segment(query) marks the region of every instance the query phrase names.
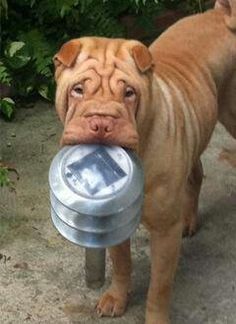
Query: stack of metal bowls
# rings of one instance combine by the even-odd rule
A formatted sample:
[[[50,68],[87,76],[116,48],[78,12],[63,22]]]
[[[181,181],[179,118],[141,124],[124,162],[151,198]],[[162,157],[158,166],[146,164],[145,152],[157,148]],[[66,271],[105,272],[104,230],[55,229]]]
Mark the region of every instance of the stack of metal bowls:
[[[140,161],[133,151],[116,146],[90,145],[78,145],[74,146],[66,146],[55,156],[51,164],[49,175],[51,210],[51,214],[53,222],[58,231],[68,240],[87,248],[104,248],[118,244],[129,238],[135,230],[140,222],[143,197],[144,177]]]

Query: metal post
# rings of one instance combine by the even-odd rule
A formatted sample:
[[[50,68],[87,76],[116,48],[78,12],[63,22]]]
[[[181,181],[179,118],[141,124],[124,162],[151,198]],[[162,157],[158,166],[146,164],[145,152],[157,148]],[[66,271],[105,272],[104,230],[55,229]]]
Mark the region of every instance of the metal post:
[[[95,288],[99,288],[103,286],[105,279],[105,262],[106,250],[101,248],[86,248],[85,251],[85,263],[86,283],[87,287],[95,289]]]

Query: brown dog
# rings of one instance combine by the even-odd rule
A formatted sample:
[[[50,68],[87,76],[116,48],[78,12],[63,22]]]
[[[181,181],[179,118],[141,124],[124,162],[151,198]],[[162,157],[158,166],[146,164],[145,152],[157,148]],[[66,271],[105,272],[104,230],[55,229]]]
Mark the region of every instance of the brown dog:
[[[236,0],[228,1],[218,1],[215,9],[182,20],[169,29],[147,49],[141,42],[118,39],[92,38],[75,39],[62,46],[55,59],[57,87],[56,102],[57,111],[64,126],[61,144],[96,143],[114,144],[135,149],[142,159],[145,171],[146,183],[144,215],[142,221],[149,230],[151,239],[151,280],[147,298],[146,324],[165,324],[169,323],[168,312],[172,284],[179,255],[183,230],[191,235],[195,230],[198,199],[202,178],[200,156],[208,143],[218,118],[236,139]],[[130,245],[128,240],[119,246],[110,249],[113,266],[113,277],[111,286],[98,302],[97,311],[100,316],[121,316],[126,308],[129,291],[131,287],[131,268]]]

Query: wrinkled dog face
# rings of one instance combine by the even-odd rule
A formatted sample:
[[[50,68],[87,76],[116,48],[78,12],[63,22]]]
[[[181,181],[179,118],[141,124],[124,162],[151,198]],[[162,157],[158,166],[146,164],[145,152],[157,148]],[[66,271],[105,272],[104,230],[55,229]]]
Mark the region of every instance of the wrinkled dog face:
[[[64,44],[54,59],[56,70],[55,77],[57,82],[56,107],[59,116],[64,125],[64,130],[61,141],[61,145],[70,145],[82,143],[92,144],[93,143],[100,143],[112,145],[118,145],[129,148],[137,149],[139,140],[137,122],[139,111],[143,101],[147,101],[148,96],[149,78],[152,61],[151,57],[146,47],[137,41],[130,41],[117,39],[113,40],[102,38],[80,38]]]

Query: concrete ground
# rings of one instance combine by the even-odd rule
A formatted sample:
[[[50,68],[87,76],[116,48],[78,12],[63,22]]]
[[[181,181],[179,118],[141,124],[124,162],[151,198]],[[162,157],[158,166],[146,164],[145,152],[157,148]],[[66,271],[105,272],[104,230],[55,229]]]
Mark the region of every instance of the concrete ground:
[[[62,238],[51,223],[49,208],[48,173],[50,162],[58,150],[58,144],[61,128],[52,107],[44,103],[38,103],[35,108],[19,109],[15,121],[8,123],[1,120],[1,158],[14,165],[20,176],[19,181],[15,181],[16,194],[0,188],[0,324],[30,323],[55,324],[104,323],[119,324],[144,323],[145,302],[149,278],[149,261],[148,234],[141,226],[132,240],[134,267],[133,279],[134,283],[133,296],[126,314],[122,318],[112,319],[98,319],[94,311],[94,307],[100,293],[108,286],[111,275],[110,262],[107,262],[106,284],[102,289],[90,290],[85,286],[84,257],[84,250]],[[200,215],[201,227],[198,233],[191,239],[184,239],[182,252],[175,283],[171,314],[173,324],[236,324],[236,170],[231,164],[235,163],[235,155],[226,150],[219,160],[222,148],[235,149],[235,143],[224,130],[222,126],[218,125],[210,144],[203,157],[205,176],[200,202]],[[13,171],[12,178],[16,178]]]

